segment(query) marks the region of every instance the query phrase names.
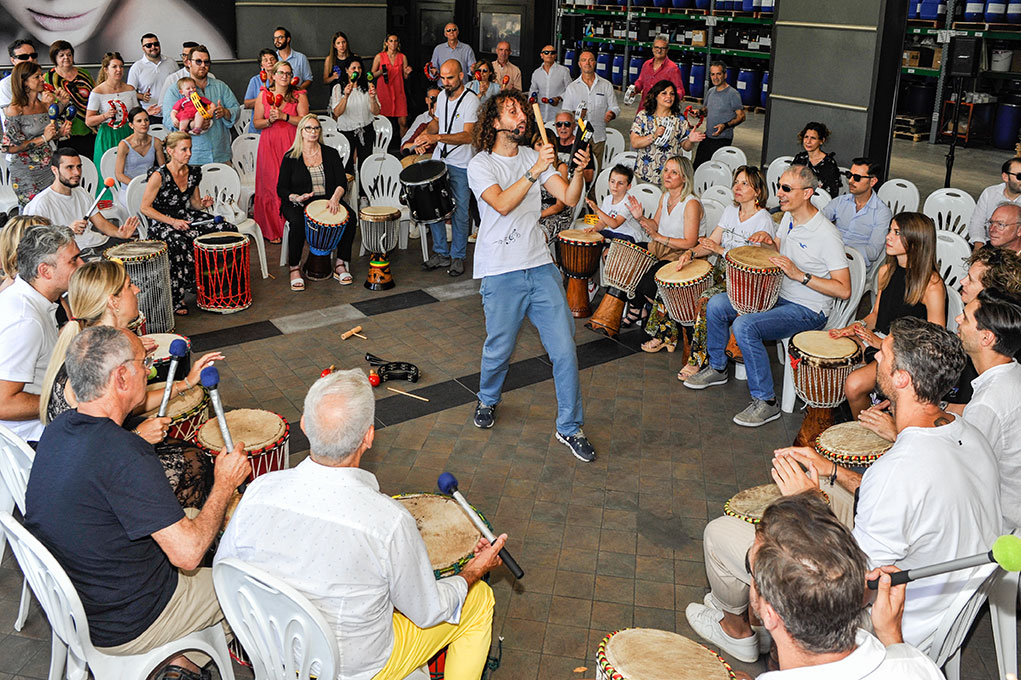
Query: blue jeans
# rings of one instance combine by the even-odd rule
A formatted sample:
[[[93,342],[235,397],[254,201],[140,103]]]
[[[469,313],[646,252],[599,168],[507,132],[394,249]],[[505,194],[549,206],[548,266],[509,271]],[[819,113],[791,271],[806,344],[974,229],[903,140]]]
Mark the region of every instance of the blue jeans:
[[[541,266],[482,278],[481,289],[487,335],[482,352],[479,402],[492,407],[500,402],[501,392],[520,327],[526,315],[539,332],[541,341],[553,363],[553,374],[558,405],[556,424],[557,431],[566,436],[575,435],[584,423],[576,347],[573,339],[575,326],[564,292],[562,277],[555,264]]]
[[[827,316],[820,312],[815,312],[801,305],[780,299],[772,309],[760,313],[737,315],[726,293],[719,293],[711,298],[707,306],[707,348],[710,365],[717,370],[725,370],[727,363],[725,348],[728,341],[731,323],[736,341],[741,350],[745,365],[750,393],[753,398],[767,401],[774,398],[773,383],[768,353],[762,341],[786,338],[803,331],[821,329],[827,321]]]
[[[456,259],[465,259],[470,226],[469,207],[471,194],[468,182],[466,169],[447,165],[447,170],[455,202],[455,209],[451,219],[452,227],[452,239],[449,247],[446,238],[446,230],[444,220],[429,224],[432,236],[432,249],[435,254]]]

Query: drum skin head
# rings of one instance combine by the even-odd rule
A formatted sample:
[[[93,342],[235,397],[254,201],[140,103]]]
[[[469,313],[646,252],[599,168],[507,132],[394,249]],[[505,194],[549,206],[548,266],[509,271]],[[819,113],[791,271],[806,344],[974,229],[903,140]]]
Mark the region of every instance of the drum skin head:
[[[446,166],[442,161],[432,160],[422,160],[407,167],[402,170],[399,176],[400,182],[408,185],[427,183],[446,173]]]
[[[189,352],[191,348],[190,340],[186,337],[181,335],[170,333],[155,333],[145,336],[155,341],[157,346],[153,353],[154,361],[158,362],[170,360],[170,346],[174,340],[179,339],[184,340],[188,347]]]
[[[236,443],[240,441],[245,442],[245,451],[257,451],[278,442],[287,430],[287,424],[280,416],[272,412],[258,409],[238,409],[226,412],[225,416],[231,437]],[[197,439],[200,444],[214,451],[220,451],[224,446],[224,441],[216,418],[212,418],[203,425],[199,432]]]
[[[167,244],[161,241],[147,240],[149,241],[140,240],[113,246],[104,250],[104,257],[107,259],[135,259],[149,257],[167,250]]]
[[[838,463],[865,466],[877,459],[892,447],[892,442],[886,440],[856,422],[847,422],[832,426],[821,433],[815,443],[816,450],[825,457]]]
[[[221,231],[202,235],[195,237],[194,242],[197,247],[210,250],[235,248],[248,243],[248,237],[238,232],[231,232]]]
[[[655,278],[666,283],[678,284],[690,282],[705,276],[712,268],[706,259],[695,259],[684,267],[678,272],[676,268],[676,262],[670,262],[662,266],[656,273]]]
[[[425,543],[433,570],[443,570],[468,555],[472,554],[481,534],[470,521],[456,501],[443,496],[432,494],[413,494],[400,496],[396,498],[410,513],[414,519]]]
[[[597,654],[598,676],[605,678],[623,678],[627,680],[726,680],[734,677],[726,664],[718,655],[697,642],[673,632],[646,628],[633,628],[616,632],[604,638]]]
[[[364,220],[381,222],[398,220],[400,217],[400,209],[396,207],[386,206],[367,206],[359,210],[359,218]]]
[[[182,391],[168,401],[167,416],[174,419],[193,410],[201,405],[205,401],[209,400],[204,390],[199,386],[195,386],[190,389]],[[151,390],[156,391],[161,394],[163,393],[165,382],[159,382],[149,386]],[[141,414],[146,418],[155,416],[158,412],[158,408]]]
[[[778,270],[779,268],[772,264],[769,259],[775,257],[779,257],[780,253],[776,250],[771,248],[758,246],[739,246],[730,249],[726,254],[726,257],[736,264],[749,268],[758,269],[763,269]]]
[[[830,338],[828,331],[804,331],[795,335],[791,341],[792,345],[798,348],[803,354],[821,358],[836,359],[850,357],[856,354],[859,350],[858,344],[849,338]]]
[[[604,237],[600,234],[596,232],[588,232],[578,229],[567,229],[558,233],[558,238],[566,242],[597,243],[604,241]]]
[[[330,213],[328,207],[330,202],[325,199],[318,199],[311,202],[306,206],[305,211],[306,215],[321,224],[333,226],[343,224],[348,221],[348,213],[346,208],[343,204],[339,205],[339,211],[335,214]]]
[[[724,509],[726,513],[752,523],[757,523],[761,518],[766,508],[782,495],[778,486],[773,483],[745,489],[737,494],[728,501]]]

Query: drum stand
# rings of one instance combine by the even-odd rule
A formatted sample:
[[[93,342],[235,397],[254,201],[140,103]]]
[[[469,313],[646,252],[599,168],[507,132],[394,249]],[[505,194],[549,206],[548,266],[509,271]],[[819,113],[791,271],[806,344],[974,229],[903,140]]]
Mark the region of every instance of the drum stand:
[[[616,338],[619,334],[625,304],[629,299],[626,292],[618,288],[609,286],[606,291],[599,305],[589,321],[584,324],[586,328],[611,338]]]
[[[837,408],[823,408],[807,405],[803,421],[798,433],[792,445],[813,447],[816,440],[821,433],[836,423]]]

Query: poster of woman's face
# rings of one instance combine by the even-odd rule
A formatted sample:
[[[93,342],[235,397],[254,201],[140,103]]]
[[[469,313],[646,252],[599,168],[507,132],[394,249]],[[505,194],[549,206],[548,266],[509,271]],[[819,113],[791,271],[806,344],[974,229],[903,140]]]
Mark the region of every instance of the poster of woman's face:
[[[35,42],[42,62],[48,61],[47,51],[50,44],[60,38],[75,46],[75,63],[99,63],[106,52],[119,51],[131,62],[141,54],[140,39],[143,34],[154,33],[159,37],[163,55],[172,60],[177,56],[184,41],[194,41],[207,46],[214,59],[234,58],[236,26],[233,0],[0,0],[0,46],[5,46],[16,38],[29,38]]]

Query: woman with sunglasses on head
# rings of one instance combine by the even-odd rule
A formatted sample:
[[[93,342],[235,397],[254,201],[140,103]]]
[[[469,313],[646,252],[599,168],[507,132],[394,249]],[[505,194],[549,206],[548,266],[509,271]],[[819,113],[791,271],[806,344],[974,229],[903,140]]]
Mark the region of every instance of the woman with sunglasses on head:
[[[276,193],[277,181],[281,160],[293,143],[299,120],[309,112],[309,103],[304,90],[295,90],[292,81],[294,74],[292,66],[286,61],[280,61],[269,71],[268,88],[260,93],[255,104],[253,119],[254,126],[261,131],[258,147],[254,203],[254,219],[270,243],[280,243],[284,227],[279,198]]]
[[[84,264],[70,278],[68,294],[72,318],[63,328],[53,352],[43,381],[40,402],[40,418],[45,426],[63,412],[77,407],[77,401],[69,383],[65,363],[67,348],[81,331],[94,326],[109,326],[124,330],[138,315],[138,288],[130,279],[123,265],[118,260],[102,260]],[[183,507],[201,508],[211,488],[212,480],[212,464],[208,455],[191,444],[166,437],[171,418],[141,417],[145,413],[159,408],[164,392],[163,383],[149,386],[144,400],[125,421],[124,426],[153,445],[176,496]],[[172,398],[186,391],[197,388],[202,370],[225,357],[220,352],[213,352],[204,355],[192,365],[188,374],[175,381],[171,391]],[[152,352],[157,345],[144,335],[142,340],[147,352],[144,364],[148,371],[152,366]]]
[[[283,217],[290,225],[287,247],[291,289],[295,291],[305,290],[300,271],[301,257],[305,242],[304,207],[313,200],[328,199],[328,210],[333,214],[345,209],[351,218],[338,245],[334,278],[342,285],[349,285],[353,279],[349,271],[357,215],[342,201],[347,189],[347,177],[339,153],[332,147],[323,144],[321,125],[315,114],[306,114],[298,123],[292,146],[283,156],[279,170],[276,192]]]
[[[704,132],[692,131],[687,123],[681,116],[680,102],[675,85],[667,80],[660,80],[651,87],[645,100],[644,107],[637,113],[630,131],[631,148],[638,153],[635,166],[636,181],[659,185],[665,163],[670,158],[681,155],[681,151],[691,151],[694,144],[706,138]]]
[[[91,158],[94,151],[95,131],[86,124],[85,117],[89,99],[95,82],[88,72],[75,66],[74,58],[76,49],[66,40],[55,40],[49,48],[50,60],[56,65],[45,74],[44,81],[55,89],[58,94],[67,93],[67,104],[74,105],[76,113],[72,120],[70,136],[67,144],[78,151],[79,155]]]
[[[807,165],[814,171],[822,187],[829,195],[831,199],[836,198],[840,192],[841,185],[840,178],[840,170],[835,159],[835,153],[826,153],[822,148],[831,135],[830,131],[825,124],[817,122],[809,122],[798,135],[799,140],[804,150],[795,155],[792,165]]]
[[[491,61],[481,57],[472,67],[472,78],[467,85],[467,89],[473,92],[478,96],[480,106],[495,95],[500,92],[500,87],[495,84],[495,72]]]
[[[405,55],[400,52],[401,47],[399,37],[392,33],[387,35],[383,45],[383,50],[374,57],[371,71],[374,77],[381,114],[389,119],[393,125],[396,121],[401,138],[408,130],[408,106],[405,88],[405,80],[412,72]]]

